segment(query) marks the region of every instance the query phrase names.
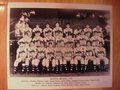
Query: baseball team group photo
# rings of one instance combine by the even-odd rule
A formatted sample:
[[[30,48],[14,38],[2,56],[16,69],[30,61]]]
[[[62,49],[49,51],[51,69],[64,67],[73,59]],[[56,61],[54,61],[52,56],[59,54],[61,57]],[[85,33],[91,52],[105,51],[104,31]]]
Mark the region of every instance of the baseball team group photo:
[[[88,76],[91,73],[96,75],[97,73],[101,73],[100,75],[104,75],[102,73],[109,73],[110,69],[110,61],[111,63],[110,56],[111,52],[110,45],[111,41],[110,30],[110,13],[109,11],[101,10],[97,10],[75,9],[53,9],[45,8],[47,9],[35,8],[11,8],[10,11],[10,24],[9,28],[10,28],[9,32],[10,38],[9,37],[10,57],[9,59],[10,65],[9,64],[10,69],[10,73],[13,75],[63,75],[77,75],[86,75],[87,72]]]

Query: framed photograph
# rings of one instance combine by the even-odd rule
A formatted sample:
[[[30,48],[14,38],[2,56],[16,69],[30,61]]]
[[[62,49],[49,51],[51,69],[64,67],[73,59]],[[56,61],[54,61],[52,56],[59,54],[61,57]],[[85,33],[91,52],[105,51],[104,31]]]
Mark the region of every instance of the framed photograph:
[[[79,88],[89,88],[108,87],[112,87],[112,7],[107,5],[99,5],[79,4],[57,3],[24,3],[8,3],[8,20],[7,43],[7,69],[8,85],[8,89],[58,89]]]

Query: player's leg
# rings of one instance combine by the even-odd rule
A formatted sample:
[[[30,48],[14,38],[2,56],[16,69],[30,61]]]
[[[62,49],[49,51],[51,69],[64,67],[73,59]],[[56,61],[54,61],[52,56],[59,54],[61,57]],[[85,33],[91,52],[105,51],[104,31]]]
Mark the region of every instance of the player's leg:
[[[47,61],[45,57],[42,62],[42,73],[45,74],[47,69],[47,62],[45,61]]]
[[[56,60],[54,58],[52,61],[52,72],[55,73],[56,65]]]
[[[85,60],[85,64],[84,69],[85,72],[88,71],[88,60]]]
[[[61,58],[60,63],[60,73],[62,73],[63,68],[62,70],[63,66],[63,63]]]
[[[21,58],[19,58],[15,60],[14,65],[14,73],[16,73],[17,72],[19,63],[22,61]]]
[[[30,69],[30,59],[28,57],[25,62],[26,66],[26,73],[29,73]]]
[[[33,59],[31,63],[32,65],[32,73],[35,73],[35,59]]]
[[[39,59],[35,59],[35,64],[34,62],[35,67],[36,71],[35,69],[36,73],[39,73],[39,67],[38,67],[40,62]]]
[[[84,59],[81,59],[80,62],[81,64],[80,71],[83,72],[87,69],[87,65],[86,67],[87,63],[87,61],[85,66],[85,62]]]

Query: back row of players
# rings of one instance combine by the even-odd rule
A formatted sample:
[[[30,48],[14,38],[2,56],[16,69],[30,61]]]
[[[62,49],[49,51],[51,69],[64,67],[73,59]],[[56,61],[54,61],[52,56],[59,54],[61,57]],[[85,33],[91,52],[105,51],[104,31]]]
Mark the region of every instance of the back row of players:
[[[57,22],[54,29],[50,28],[49,24],[47,24],[45,29],[42,30],[39,25],[35,25],[37,26],[32,30],[27,23],[26,25],[25,23],[25,27],[16,27],[16,35],[18,35],[19,36],[21,32],[22,33],[22,37],[18,42],[19,47],[17,50],[16,59],[14,63],[14,71],[17,72],[18,67],[20,64],[21,62],[22,66],[22,72],[31,72],[29,71],[36,72],[65,72],[84,71],[94,71],[105,70],[108,68],[109,62],[108,58],[106,56],[106,51],[104,47],[102,46],[104,45],[103,32],[102,28],[98,25],[92,30],[89,25],[87,25],[85,26],[87,27],[82,30],[79,26],[77,29],[73,30],[70,26],[71,25],[67,24],[65,29],[63,30]],[[18,33],[19,30],[20,33]]]

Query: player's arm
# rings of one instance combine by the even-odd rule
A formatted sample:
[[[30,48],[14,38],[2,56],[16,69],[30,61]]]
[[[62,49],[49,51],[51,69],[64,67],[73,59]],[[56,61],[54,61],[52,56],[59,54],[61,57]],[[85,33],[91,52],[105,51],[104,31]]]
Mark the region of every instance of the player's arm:
[[[103,46],[103,51],[106,57],[106,50]]]
[[[16,57],[16,59],[19,58],[19,53],[20,51],[18,47],[16,54],[17,52]]]

